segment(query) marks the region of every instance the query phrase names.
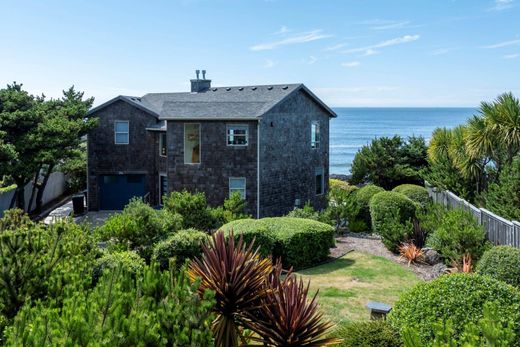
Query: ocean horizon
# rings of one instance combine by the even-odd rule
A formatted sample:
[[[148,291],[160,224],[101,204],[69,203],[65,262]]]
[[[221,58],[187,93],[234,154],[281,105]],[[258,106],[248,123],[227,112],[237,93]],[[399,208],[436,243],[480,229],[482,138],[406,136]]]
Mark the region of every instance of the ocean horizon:
[[[465,122],[468,118],[477,113],[478,108],[456,107],[337,107],[332,109],[337,113],[338,117],[330,121],[330,158],[329,169],[331,174],[350,174],[352,161],[357,151],[363,146],[370,143],[373,138],[387,136],[399,135],[404,138],[411,136],[423,136],[426,140],[430,139],[433,130],[438,127],[452,128]]]

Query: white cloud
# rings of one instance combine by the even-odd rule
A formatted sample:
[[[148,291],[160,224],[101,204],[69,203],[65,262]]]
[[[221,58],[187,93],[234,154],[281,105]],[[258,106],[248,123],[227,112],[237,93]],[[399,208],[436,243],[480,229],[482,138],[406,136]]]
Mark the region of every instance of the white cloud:
[[[400,37],[380,42],[376,44],[363,47],[355,48],[344,51],[344,53],[351,53],[364,52],[378,48],[388,47],[401,44],[406,43],[412,42],[418,40],[420,37],[420,35],[407,35]]]
[[[504,55],[503,58],[506,59],[514,59],[520,57],[520,54],[506,54],[508,55]]]
[[[388,23],[374,26],[371,28],[374,30],[382,30],[395,29],[408,27],[410,23],[410,21],[389,21]]]
[[[271,50],[282,46],[298,44],[319,40],[331,37],[331,35],[323,34],[322,30],[313,30],[313,31],[298,33],[276,41],[258,44],[250,47],[250,50],[254,51]]]
[[[272,34],[277,35],[282,35],[287,33],[290,32],[289,28],[287,26],[283,25],[284,26],[281,26],[279,30]]]
[[[370,48],[368,49],[364,52],[363,56],[370,56],[379,54],[379,52],[373,49]]]
[[[514,40],[506,41],[482,47],[483,48],[489,49],[500,48],[509,46],[520,45],[520,39],[518,39]]]
[[[350,68],[356,67],[360,65],[360,62],[358,61],[353,61],[349,62],[345,62],[341,63],[341,66],[345,67]]]
[[[348,45],[349,44],[344,43],[341,43],[331,46],[325,48],[324,51],[335,51],[344,47]]]
[[[448,53],[453,50],[455,49],[453,48],[439,48],[430,52],[430,54],[435,56],[444,55]]]
[[[514,7],[514,0],[495,0],[494,2],[494,6],[488,9],[491,11],[500,11],[508,9]]]
[[[277,65],[277,62],[272,60],[273,59],[265,59],[264,69],[265,68],[271,68]]]
[[[315,63],[315,61],[316,63],[318,59],[314,56],[310,56],[307,62],[307,64],[311,65]]]

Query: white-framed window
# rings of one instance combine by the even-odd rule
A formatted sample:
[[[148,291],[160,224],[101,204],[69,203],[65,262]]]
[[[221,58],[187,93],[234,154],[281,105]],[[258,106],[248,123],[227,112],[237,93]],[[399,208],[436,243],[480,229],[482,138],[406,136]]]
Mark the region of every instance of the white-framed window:
[[[314,120],[311,124],[311,148],[315,149],[320,147],[321,134],[320,133],[320,126],[319,122],[315,121]]]
[[[315,168],[315,191],[316,195],[320,195],[324,194],[325,187],[324,174],[324,169],[321,167],[317,167],[319,168]]]
[[[201,134],[200,124],[196,123],[184,123],[184,164],[200,164],[201,148],[200,138]]]
[[[129,144],[129,121],[118,121],[116,120],[114,124],[114,134],[115,144]]]
[[[227,125],[226,129],[227,135],[226,137],[228,146],[248,146],[248,125]]]
[[[160,132],[159,135],[159,155],[162,156],[167,156],[167,136],[166,132]]]
[[[235,192],[239,192],[241,196],[245,201],[246,197],[246,178],[242,177],[230,177],[229,180],[229,196],[230,196]]]

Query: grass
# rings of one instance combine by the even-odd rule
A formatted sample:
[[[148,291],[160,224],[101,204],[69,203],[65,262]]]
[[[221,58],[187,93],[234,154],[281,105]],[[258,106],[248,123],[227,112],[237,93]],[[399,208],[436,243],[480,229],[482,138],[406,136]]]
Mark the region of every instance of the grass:
[[[312,293],[319,289],[319,303],[326,317],[337,323],[348,321],[363,320],[369,320],[369,313],[365,306],[370,301],[377,301],[386,303],[391,305],[398,299],[399,295],[421,280],[411,271],[385,258],[359,252],[351,252],[346,255],[330,263],[297,272],[306,281],[310,280]]]

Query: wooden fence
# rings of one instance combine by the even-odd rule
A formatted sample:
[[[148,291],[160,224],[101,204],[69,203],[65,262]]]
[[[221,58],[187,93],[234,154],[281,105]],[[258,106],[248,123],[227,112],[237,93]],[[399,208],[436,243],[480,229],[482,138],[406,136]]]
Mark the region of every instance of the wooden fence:
[[[520,248],[520,222],[516,221],[511,221],[497,215],[483,208],[478,208],[465,200],[460,198],[452,192],[439,189],[426,183],[426,188],[434,202],[440,203],[448,208],[455,208],[459,207],[471,212],[480,225],[483,225],[486,231],[487,237],[494,245],[508,245]]]

